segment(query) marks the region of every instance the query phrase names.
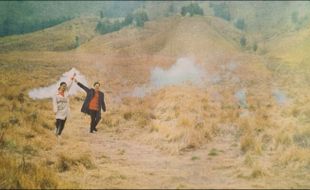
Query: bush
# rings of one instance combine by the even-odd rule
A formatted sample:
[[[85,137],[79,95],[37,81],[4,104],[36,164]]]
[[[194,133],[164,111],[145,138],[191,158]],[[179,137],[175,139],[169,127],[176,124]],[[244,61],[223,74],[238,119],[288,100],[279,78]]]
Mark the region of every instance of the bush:
[[[292,22],[296,24],[297,22],[298,24],[298,13],[299,12],[295,11],[291,14],[291,18]]]
[[[96,167],[93,161],[90,156],[91,155],[86,154],[78,155],[69,155],[61,153],[58,157],[57,168],[59,172],[63,172],[70,171],[68,170],[79,168],[77,167],[82,166],[86,168],[87,169],[93,169]]]
[[[142,11],[140,12],[136,12],[138,13],[134,14],[134,18],[133,19],[138,27],[143,27],[145,22],[149,20],[146,12]]]
[[[238,20],[234,23],[235,27],[241,30],[244,30],[245,28],[245,24],[244,19],[239,19],[241,18],[237,19]]]
[[[122,27],[121,28],[121,23],[118,21],[117,21],[113,23],[112,23],[108,21],[103,21],[105,22],[99,22],[96,27],[96,31],[100,33],[100,34],[104,34],[120,30]]]
[[[243,35],[240,39],[240,43],[241,47],[245,47],[246,45],[246,39]]]
[[[255,51],[256,52],[258,48],[258,47],[257,43],[254,43],[253,46],[253,51]]]
[[[123,25],[126,26],[132,24],[134,17],[135,16],[131,13],[129,13],[125,18],[124,22],[123,20]]]
[[[204,15],[203,9],[197,4],[199,3],[191,3],[190,5],[183,7],[182,7],[181,11],[181,15],[184,16],[188,13],[191,15],[189,16],[198,15]]]
[[[108,33],[117,31],[124,27],[134,23],[135,25],[139,27],[143,27],[145,22],[149,20],[148,17],[147,13],[144,11],[139,11],[141,12],[137,12],[134,14],[131,13],[126,16],[124,21],[121,22],[119,21],[118,20],[112,23],[109,21],[99,21],[96,27],[96,31],[100,33],[101,34],[106,34]]]

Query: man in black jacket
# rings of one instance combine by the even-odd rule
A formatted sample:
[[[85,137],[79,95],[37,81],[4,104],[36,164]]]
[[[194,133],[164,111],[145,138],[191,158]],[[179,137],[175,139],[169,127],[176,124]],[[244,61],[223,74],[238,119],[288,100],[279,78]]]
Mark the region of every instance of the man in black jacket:
[[[96,82],[93,84],[94,88],[89,88],[84,85],[76,80],[75,81],[79,87],[80,86],[87,94],[81,109],[81,112],[85,113],[91,116],[90,131],[90,133],[94,133],[92,132],[97,131],[96,127],[99,122],[101,118],[101,108],[104,112],[106,111],[106,107],[104,99],[104,93],[99,90],[100,86],[100,82]]]

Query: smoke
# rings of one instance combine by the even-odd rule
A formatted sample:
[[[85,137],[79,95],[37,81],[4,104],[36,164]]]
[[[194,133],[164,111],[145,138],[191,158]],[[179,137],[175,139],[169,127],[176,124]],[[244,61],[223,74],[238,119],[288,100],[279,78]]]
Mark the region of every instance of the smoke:
[[[284,92],[278,89],[274,89],[276,90],[273,90],[272,94],[273,96],[276,100],[279,105],[283,105],[287,102],[287,98]]]
[[[235,93],[235,97],[238,101],[239,104],[241,108],[247,108],[248,106],[246,99],[246,91],[245,89],[241,89],[239,90]]]
[[[140,87],[136,87],[131,94],[132,96],[136,97],[140,97],[140,98],[145,96],[147,93],[151,92],[152,88],[152,87],[145,85],[144,85]]]
[[[157,67],[151,71],[151,85],[155,87],[159,88],[170,85],[177,85],[186,83],[190,83],[194,85],[202,85],[204,82],[205,77],[204,79],[205,74],[204,70],[200,66],[195,64],[193,60],[188,58],[181,58],[177,60],[177,62],[173,65],[172,65],[170,69],[166,70]]]
[[[59,86],[61,82],[66,82],[68,85],[71,81],[71,77],[75,74],[74,73],[76,74],[75,78],[80,82],[86,85],[87,85],[87,82],[84,76],[80,74],[80,73],[77,69],[73,68],[71,70],[63,74],[60,78],[56,83],[46,87],[32,89],[29,93],[28,95],[33,99],[43,99],[50,98],[56,93]],[[72,86],[69,91],[68,94],[70,95],[74,95],[78,92],[83,90],[74,82],[73,82]]]
[[[191,84],[199,86],[204,84],[206,80],[205,75],[205,70],[200,66],[196,64],[192,59],[188,58],[179,58],[176,63],[166,70],[159,67],[155,67],[151,72],[150,83],[146,85],[140,87],[136,87],[131,94],[132,96],[139,97],[144,97],[148,93],[155,89],[159,89],[166,86],[174,85]]]

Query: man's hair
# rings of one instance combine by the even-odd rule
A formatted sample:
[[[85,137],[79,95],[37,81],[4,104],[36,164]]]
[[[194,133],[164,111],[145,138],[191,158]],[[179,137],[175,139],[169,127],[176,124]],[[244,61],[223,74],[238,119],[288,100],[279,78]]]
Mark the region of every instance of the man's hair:
[[[96,86],[94,85],[99,84],[100,87],[100,83],[97,81],[95,82],[94,82],[93,86]]]

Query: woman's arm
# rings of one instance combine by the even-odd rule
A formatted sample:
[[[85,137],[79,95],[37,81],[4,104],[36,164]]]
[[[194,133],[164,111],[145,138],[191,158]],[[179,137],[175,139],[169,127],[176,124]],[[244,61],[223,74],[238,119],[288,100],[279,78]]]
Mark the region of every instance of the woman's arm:
[[[71,88],[73,84],[73,79],[72,77],[67,87],[67,91],[69,91]]]
[[[67,91],[69,91],[72,86],[73,82],[73,80],[76,78],[74,78],[76,75],[76,73],[74,73],[73,76],[72,76],[70,81],[67,87]]]

